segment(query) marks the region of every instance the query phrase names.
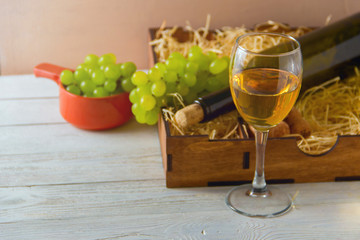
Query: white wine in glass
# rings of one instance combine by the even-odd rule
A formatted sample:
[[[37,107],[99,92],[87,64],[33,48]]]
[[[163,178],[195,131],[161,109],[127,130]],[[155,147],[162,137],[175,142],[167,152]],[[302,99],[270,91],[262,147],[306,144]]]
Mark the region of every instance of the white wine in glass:
[[[290,196],[279,188],[267,185],[265,179],[264,168],[266,143],[269,129],[277,125],[285,118],[292,108],[295,103],[300,91],[302,75],[302,57],[299,43],[293,38],[287,35],[271,33],[250,33],[241,36],[237,39],[231,55],[230,66],[230,86],[232,97],[238,111],[244,120],[255,129],[256,157],[255,175],[252,184],[242,185],[231,190],[226,197],[226,203],[230,208],[236,212],[247,216],[258,217],[273,217],[281,215],[289,211],[292,206],[292,201]],[[260,43],[268,48],[259,48]]]

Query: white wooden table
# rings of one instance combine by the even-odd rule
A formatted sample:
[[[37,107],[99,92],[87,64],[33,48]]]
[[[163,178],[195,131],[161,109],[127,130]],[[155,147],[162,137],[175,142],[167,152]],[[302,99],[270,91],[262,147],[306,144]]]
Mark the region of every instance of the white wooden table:
[[[224,197],[231,187],[215,187],[170,189],[166,188],[156,127],[141,125],[132,120],[124,125],[112,130],[96,132],[77,129],[62,119],[58,107],[58,86],[50,80],[29,75],[0,77],[0,239],[126,239],[360,239],[360,182],[347,182],[281,185],[285,190],[294,195],[298,190],[294,209],[289,213],[281,217],[269,219],[248,218],[235,213],[225,206]]]

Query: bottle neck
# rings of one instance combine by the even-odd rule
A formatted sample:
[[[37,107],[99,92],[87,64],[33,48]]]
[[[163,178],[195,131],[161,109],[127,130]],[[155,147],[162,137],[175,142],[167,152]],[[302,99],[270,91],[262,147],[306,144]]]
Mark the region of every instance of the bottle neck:
[[[206,122],[220,115],[231,111],[235,109],[235,108],[229,88],[226,88],[212,93],[203,97],[198,98],[198,99],[194,102],[198,104],[202,107],[204,114],[204,118],[201,122]]]

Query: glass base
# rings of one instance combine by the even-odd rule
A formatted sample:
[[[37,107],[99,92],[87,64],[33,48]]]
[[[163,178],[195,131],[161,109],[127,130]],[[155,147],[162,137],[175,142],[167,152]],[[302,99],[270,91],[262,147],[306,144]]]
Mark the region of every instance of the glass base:
[[[252,192],[252,184],[246,184],[234,188],[227,194],[226,199],[226,203],[229,208],[238,213],[246,216],[253,217],[262,217],[267,218],[272,217],[276,217],[284,214],[291,210],[293,203],[291,197],[286,193],[274,186],[267,186],[267,191],[258,191]]]

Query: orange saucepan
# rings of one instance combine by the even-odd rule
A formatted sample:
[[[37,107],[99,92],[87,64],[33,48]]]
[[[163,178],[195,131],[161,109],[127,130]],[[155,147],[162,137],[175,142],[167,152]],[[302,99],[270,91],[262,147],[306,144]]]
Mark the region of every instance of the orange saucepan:
[[[34,75],[37,77],[45,77],[53,80],[59,85],[59,96],[60,112],[64,119],[78,128],[89,130],[103,130],[113,128],[123,124],[132,118],[131,109],[131,103],[129,100],[129,94],[126,92],[111,96],[98,98],[93,98],[78,96],[67,91],[60,82],[60,74],[65,68],[47,63],[41,63],[34,68]]]

